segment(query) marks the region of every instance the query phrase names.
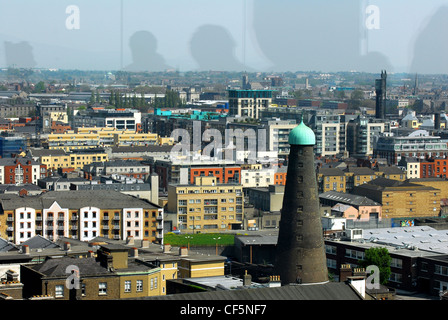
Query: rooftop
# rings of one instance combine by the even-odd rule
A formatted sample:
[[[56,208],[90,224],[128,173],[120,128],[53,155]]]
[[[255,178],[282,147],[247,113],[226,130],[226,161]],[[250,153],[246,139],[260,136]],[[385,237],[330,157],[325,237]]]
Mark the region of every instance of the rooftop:
[[[380,206],[380,204],[364,196],[361,196],[352,194],[333,191],[327,191],[327,192],[319,194],[319,198],[324,199],[326,199],[336,201],[340,203],[359,206]]]

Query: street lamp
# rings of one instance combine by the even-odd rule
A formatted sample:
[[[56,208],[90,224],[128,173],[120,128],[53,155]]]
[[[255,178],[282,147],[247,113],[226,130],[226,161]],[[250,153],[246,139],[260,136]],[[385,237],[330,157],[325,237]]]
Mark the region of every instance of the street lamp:
[[[194,238],[190,236],[186,236],[185,239],[187,239],[188,243],[188,250],[190,250],[190,239],[192,239]]]

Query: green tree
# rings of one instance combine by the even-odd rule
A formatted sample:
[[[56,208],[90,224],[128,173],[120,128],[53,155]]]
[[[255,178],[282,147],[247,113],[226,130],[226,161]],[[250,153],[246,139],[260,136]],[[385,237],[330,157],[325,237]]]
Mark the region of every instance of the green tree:
[[[371,265],[374,265],[378,267],[380,274],[380,283],[385,284],[387,283],[391,273],[391,269],[390,266],[392,258],[391,258],[387,249],[385,248],[374,248],[366,249],[364,259],[358,261],[359,266],[366,268]]]
[[[42,81],[41,81],[37,83],[34,88],[33,92],[36,93],[41,93],[46,90],[45,83]]]

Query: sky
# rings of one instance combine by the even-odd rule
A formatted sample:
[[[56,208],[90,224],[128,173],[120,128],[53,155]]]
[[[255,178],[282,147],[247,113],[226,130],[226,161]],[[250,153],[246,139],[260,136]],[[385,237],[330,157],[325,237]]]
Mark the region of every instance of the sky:
[[[160,71],[173,68],[180,71],[203,70],[282,72],[311,71],[331,72],[352,70],[374,72],[386,69],[390,72],[431,73],[448,73],[448,46],[443,39],[448,30],[448,0],[229,0],[70,0],[0,0],[0,66],[94,70]]]

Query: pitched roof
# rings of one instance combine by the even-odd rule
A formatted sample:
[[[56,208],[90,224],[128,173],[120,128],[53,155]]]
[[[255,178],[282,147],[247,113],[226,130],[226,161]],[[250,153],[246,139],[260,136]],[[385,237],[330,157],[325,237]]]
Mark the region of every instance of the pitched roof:
[[[347,172],[351,172],[355,174],[362,175],[374,175],[374,171],[371,169],[367,167],[363,167],[347,166],[343,171]]]
[[[341,169],[337,168],[319,168],[318,173],[318,174],[322,174],[326,176],[344,176],[344,172]]]
[[[401,169],[395,166],[380,166],[376,168],[373,170],[380,172],[382,172],[386,174],[404,174],[405,172]]]
[[[146,297],[141,299],[154,300],[363,300],[353,288],[346,283],[342,282],[328,282],[323,284],[308,285],[293,285],[269,288],[258,288],[231,290],[221,290],[195,293],[175,294],[162,296]]]
[[[59,248],[60,246],[50,240],[47,239],[39,235],[37,235],[33,237],[22,243],[22,245],[28,245],[30,249],[47,248]]]
[[[49,258],[45,261],[43,263],[32,266],[31,268],[43,274],[48,277],[67,277],[66,269],[70,266],[75,265],[79,268],[80,275],[98,275],[111,274],[111,272],[107,269],[101,266],[99,262],[97,262],[95,258],[82,258],[82,259],[71,257],[63,257],[61,258]]]
[[[7,239],[0,238],[0,252],[6,252],[14,250],[14,251],[18,251],[19,249],[16,245],[6,240]]]
[[[333,191],[327,191],[327,192],[320,194],[319,197],[321,199],[325,199],[335,201],[339,203],[346,204],[348,204],[352,206],[379,206],[380,204],[364,196],[356,195],[352,194]]]
[[[115,191],[107,190],[91,190],[83,191],[78,190],[76,191],[64,192],[52,191],[35,196],[22,197],[12,194],[0,195],[0,206],[5,210],[14,210],[18,208],[26,206],[36,209],[42,209],[51,207],[55,201],[63,208],[78,209],[89,206],[105,209],[132,208],[139,208],[152,209],[159,208],[159,206],[143,199],[138,198]]]

